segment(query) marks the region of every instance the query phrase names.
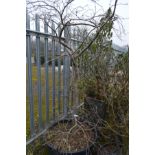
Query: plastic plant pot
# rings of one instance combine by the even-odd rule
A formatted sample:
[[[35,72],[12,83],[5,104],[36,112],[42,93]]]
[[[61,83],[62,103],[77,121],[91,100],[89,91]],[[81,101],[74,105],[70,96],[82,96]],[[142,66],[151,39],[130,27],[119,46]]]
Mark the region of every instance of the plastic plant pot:
[[[86,97],[84,103],[84,108],[90,112],[91,114],[95,112],[93,111],[96,111],[98,116],[102,119],[104,120],[105,118],[106,110],[106,106],[105,102],[102,101],[91,97]],[[97,120],[95,120],[99,118],[97,117],[95,118],[94,119],[95,123]],[[93,118],[92,116],[91,118]]]

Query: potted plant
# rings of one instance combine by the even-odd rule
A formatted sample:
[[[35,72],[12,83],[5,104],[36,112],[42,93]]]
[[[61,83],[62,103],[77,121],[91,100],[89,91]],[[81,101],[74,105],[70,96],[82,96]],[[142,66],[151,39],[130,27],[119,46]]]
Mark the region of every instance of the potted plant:
[[[51,129],[50,127],[46,134],[46,145],[48,148],[48,155],[89,155],[92,147],[96,140],[97,135],[96,134],[95,130],[89,125],[83,121],[80,121],[76,119],[64,119],[60,121],[59,121],[52,125]]]
[[[107,142],[112,139],[108,137],[114,136],[113,137],[119,148],[119,143],[122,143],[124,152],[124,154],[128,153],[128,80],[128,52],[121,55],[121,57],[116,55],[118,54],[112,49],[112,45],[109,39],[104,37],[100,36],[96,41],[90,48],[90,52],[85,52],[81,60],[83,64],[80,67],[79,89],[83,95],[85,108],[89,111],[90,115],[87,117],[96,123],[100,118],[103,122],[102,127],[102,133],[104,138],[107,138]],[[106,43],[104,46],[103,38],[104,38]],[[107,33],[103,32],[103,36]],[[98,117],[95,116],[96,112]],[[99,106],[102,105],[103,107]],[[94,119],[91,118],[94,117]]]

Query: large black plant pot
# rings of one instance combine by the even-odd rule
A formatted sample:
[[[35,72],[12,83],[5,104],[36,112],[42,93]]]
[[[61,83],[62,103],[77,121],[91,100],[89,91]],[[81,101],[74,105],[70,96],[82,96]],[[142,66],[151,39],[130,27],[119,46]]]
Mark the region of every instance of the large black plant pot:
[[[121,147],[119,148],[118,149],[115,145],[111,144],[104,144],[106,145],[101,145],[97,147],[93,153],[93,155],[122,155],[121,152]]]
[[[91,155],[91,151],[94,145],[93,144],[84,149],[79,150],[75,152],[63,152],[56,149],[55,148],[52,144],[46,144],[47,150],[48,151],[48,155]],[[59,123],[64,123],[73,121],[70,119],[65,119],[63,120],[62,120],[54,124],[51,128],[55,126]],[[97,133],[98,132],[94,131],[95,137],[95,142],[97,138]]]
[[[90,154],[91,147],[89,148],[84,149],[77,152],[61,152],[57,150],[56,151],[52,145],[47,145],[48,147],[48,155],[90,155]]]
[[[92,120],[96,122],[99,118],[103,120],[105,119],[106,111],[106,106],[105,102],[91,97],[86,97],[84,101],[84,107],[91,115],[91,117],[89,118],[94,119]]]

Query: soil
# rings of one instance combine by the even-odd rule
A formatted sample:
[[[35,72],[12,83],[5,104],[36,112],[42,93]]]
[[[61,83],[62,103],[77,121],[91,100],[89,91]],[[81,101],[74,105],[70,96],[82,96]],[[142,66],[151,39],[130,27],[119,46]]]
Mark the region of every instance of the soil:
[[[47,143],[52,145],[56,149],[57,149],[62,152],[75,152],[80,150],[85,149],[91,145],[91,143],[93,143],[95,139],[95,135],[91,127],[86,124],[82,123],[69,122],[67,123],[60,123],[58,124],[48,131],[47,136]]]

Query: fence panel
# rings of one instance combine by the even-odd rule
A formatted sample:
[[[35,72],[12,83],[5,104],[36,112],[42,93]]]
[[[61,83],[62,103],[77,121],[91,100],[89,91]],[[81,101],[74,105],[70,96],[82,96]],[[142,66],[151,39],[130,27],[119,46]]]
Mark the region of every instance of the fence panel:
[[[31,142],[36,138],[46,131],[46,129],[50,123],[57,119],[56,116],[62,114],[61,117],[67,116],[68,112],[69,106],[73,105],[73,91],[70,92],[70,80],[71,72],[70,67],[71,63],[69,53],[68,55],[69,50],[65,47],[61,45],[58,40],[59,39],[55,34],[56,31],[54,22],[52,25],[52,35],[48,31],[48,24],[46,18],[44,18],[44,32],[40,32],[40,19],[39,15],[35,15],[35,30],[30,30],[30,17],[27,13],[26,30],[26,39],[27,43],[26,50],[27,61],[28,71],[28,88],[30,119],[30,133],[31,137],[27,144]],[[76,46],[78,42],[76,39],[71,39],[71,27],[66,27],[64,31],[64,37],[59,38],[71,47],[71,40],[73,48],[77,48]],[[36,67],[37,75],[37,101],[35,100],[33,92],[32,74],[33,68],[31,67]],[[35,49],[36,65],[32,66],[31,58],[32,56],[32,45],[33,38],[31,41],[31,36],[35,37],[36,47]],[[44,51],[45,66],[41,66],[40,60],[42,51]],[[34,115],[34,104],[38,104],[37,105],[38,116]],[[52,93],[50,90],[50,82],[49,75],[51,75],[52,81]],[[44,49],[42,50],[41,48],[42,38],[44,39]],[[49,42],[52,38],[52,46],[50,50]],[[63,67],[62,64],[62,59],[61,55],[64,51],[63,62]],[[43,82],[42,75],[45,75],[45,83]],[[49,66],[49,61],[52,61],[52,67]],[[43,95],[45,95],[45,109],[44,109],[44,100]],[[34,117],[38,119],[34,125]],[[57,65],[58,69],[56,72],[56,66],[55,64],[57,60]],[[49,60],[50,53],[52,54],[52,58]],[[52,103],[50,103],[50,97],[52,97]],[[43,115],[44,110],[45,110],[45,116]],[[45,127],[44,124],[44,116],[45,118]],[[50,105],[52,105],[52,109],[50,109]],[[52,118],[49,117],[52,113]],[[35,129],[39,127],[39,130]],[[42,74],[42,70],[44,71]],[[45,94],[44,93],[45,90]]]

